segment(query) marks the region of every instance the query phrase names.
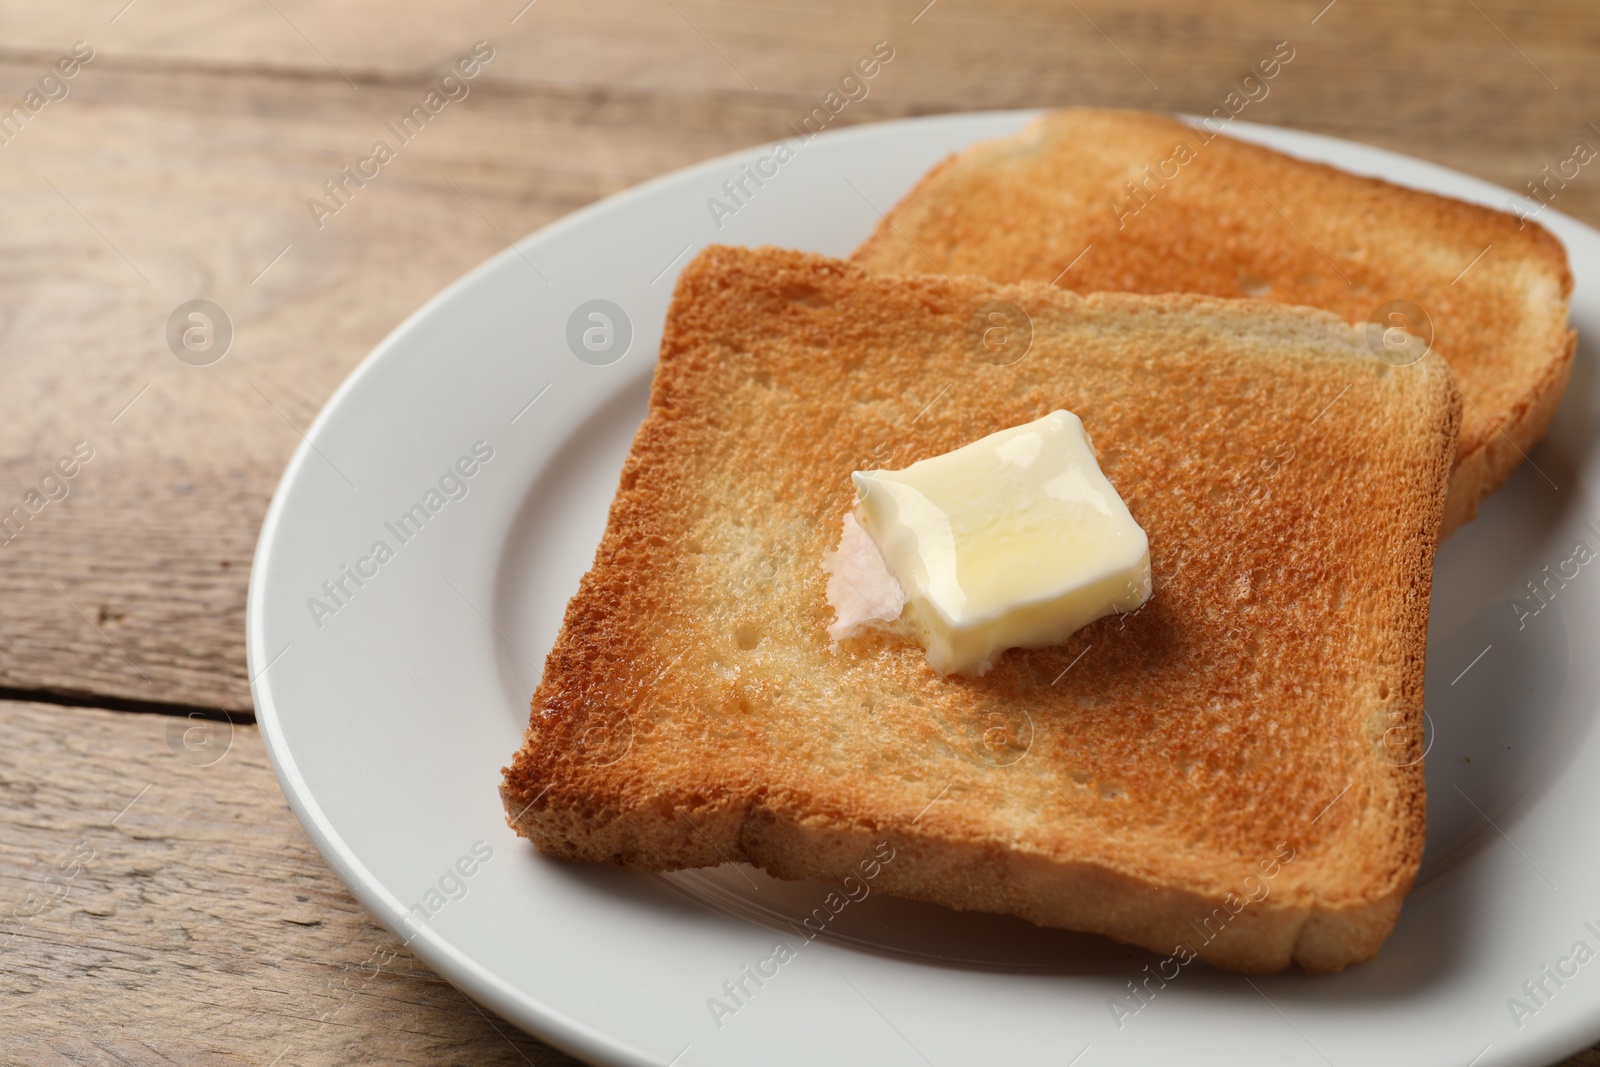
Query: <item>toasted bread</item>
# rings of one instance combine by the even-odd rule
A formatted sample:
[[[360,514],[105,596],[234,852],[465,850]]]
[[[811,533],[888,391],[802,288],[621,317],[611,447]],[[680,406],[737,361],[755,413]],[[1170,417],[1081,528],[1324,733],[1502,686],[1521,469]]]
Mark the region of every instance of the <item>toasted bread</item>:
[[[1043,285],[871,275],[845,262],[790,251],[709,248],[684,270],[669,313],[647,415],[627,459],[602,542],[544,666],[524,744],[502,778],[509,823],[552,856],[666,870],[744,860],[783,878],[841,878],[883,841],[893,852],[873,885],[891,893],[1107,935],[1166,953],[1181,945],[1217,964],[1246,971],[1336,969],[1377,952],[1416,873],[1423,842],[1422,687],[1430,574],[1460,409],[1445,363],[1434,354],[1401,368],[1372,357],[1359,330],[1322,311],[1188,295],[1074,294]],[[936,455],[1061,406],[1083,417],[1102,467],[1149,536],[1155,594],[1140,612],[1098,620],[1058,648],[1007,651],[983,678],[939,677],[918,646],[889,631],[831,645],[823,561],[854,502],[850,471]],[[1022,359],[997,367],[981,341],[995,308],[1006,309]]]
[[[1003,282],[1040,281],[1076,291],[1187,292],[1306,305],[1334,312],[1350,324],[1377,321],[1375,336],[1391,325],[1408,325],[1424,338],[1449,362],[1466,402],[1443,530],[1445,536],[1469,519],[1546,432],[1567,383],[1576,336],[1567,325],[1572,279],[1561,243],[1541,226],[1512,215],[1305,161],[1150,113],[1072,108],[1042,117],[1017,136],[978,144],[938,165],[890,212],[852,258],[873,273],[977,274]],[[1403,300],[1423,309],[1424,316],[1384,305]]]

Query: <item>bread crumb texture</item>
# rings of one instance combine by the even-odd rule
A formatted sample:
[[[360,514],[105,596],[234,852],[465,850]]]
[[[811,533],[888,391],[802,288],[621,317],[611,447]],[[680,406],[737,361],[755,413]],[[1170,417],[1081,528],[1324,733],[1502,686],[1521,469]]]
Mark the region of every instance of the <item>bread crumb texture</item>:
[[[1446,535],[1468,520],[1544,435],[1566,387],[1576,339],[1567,319],[1572,280],[1563,245],[1543,227],[1507,213],[1361,176],[1189,126],[1169,116],[1133,111],[1070,109],[1045,115],[1017,136],[977,144],[936,167],[885,219],[853,259],[872,272],[974,274],[1004,282],[1039,281],[1081,292],[1194,293],[1320,307],[1353,324],[1394,322],[1378,311],[1399,300],[1423,310],[1416,328],[1431,330],[1434,350],[1446,357],[1467,400],[1443,527]]]
[[[1437,355],[1397,368],[1372,357],[1361,330],[1316,310],[1189,295],[1074,294],[1047,285],[870,274],[848,263],[784,250],[710,247],[683,272],[668,318],[647,416],[624,468],[603,540],[547,660],[523,746],[504,773],[502,794],[513,826],[552,856],[666,870],[744,860],[783,878],[842,876],[881,839],[898,851],[878,881],[890,893],[1104,934],[1166,953],[1182,942],[1224,968],[1333,970],[1377,952],[1416,873],[1423,842],[1422,685],[1429,582],[1461,406],[1447,366]],[[1149,536],[1155,594],[1139,612],[1098,620],[1057,648],[1008,651],[983,678],[938,677],[918,646],[890,630],[831,646],[823,554],[834,546],[857,468],[901,467],[1059,408],[1082,416],[1103,469]],[[1003,367],[986,357],[983,335],[999,306],[1027,355]],[[1221,907],[1230,918],[1206,941],[1197,933]]]

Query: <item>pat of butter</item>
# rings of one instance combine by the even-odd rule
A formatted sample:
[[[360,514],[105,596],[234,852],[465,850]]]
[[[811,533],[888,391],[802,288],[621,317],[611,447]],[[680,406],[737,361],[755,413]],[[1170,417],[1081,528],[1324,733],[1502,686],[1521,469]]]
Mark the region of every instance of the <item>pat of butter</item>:
[[[946,454],[920,461],[903,470],[855,472],[852,476],[859,497],[855,515],[904,593],[903,627],[924,646],[930,664],[941,673],[983,674],[1006,648],[1036,648],[1061,643],[1086,624],[1105,615],[1137,609],[1151,594],[1148,539],[1098,465],[1080,418],[1060,409],[1033,422],[998,432]]]

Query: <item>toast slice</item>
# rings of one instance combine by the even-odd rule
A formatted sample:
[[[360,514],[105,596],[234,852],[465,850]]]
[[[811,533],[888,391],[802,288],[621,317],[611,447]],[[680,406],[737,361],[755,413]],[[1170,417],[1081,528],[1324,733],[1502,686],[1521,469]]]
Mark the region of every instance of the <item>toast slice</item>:
[[[1545,228],[1509,214],[1351,174],[1144,112],[1074,109],[1043,115],[1018,136],[977,144],[934,168],[852,256],[873,273],[977,274],[1003,282],[1040,281],[1076,291],[1187,292],[1312,306],[1334,312],[1349,323],[1414,326],[1450,364],[1466,401],[1443,534],[1467,521],[1544,435],[1567,384],[1575,340],[1567,318],[1572,283],[1564,248]],[[1405,300],[1426,314],[1389,306]]]
[[[1460,408],[1446,365],[1434,354],[1401,368],[1372,357],[1359,331],[1318,310],[1187,295],[1074,294],[1046,286],[872,275],[845,262],[789,251],[711,247],[685,269],[668,315],[647,416],[626,461],[603,539],[543,669],[524,744],[503,776],[508,822],[551,856],[664,870],[745,861],[782,878],[839,878],[883,859],[873,888],[961,908],[1009,913],[1246,970],[1332,969],[1373,956],[1394,922],[1423,850],[1422,704],[1425,633],[1433,558]],[[1084,418],[1103,469],[1148,534],[1155,592],[1140,612],[1097,620],[1058,648],[1007,651],[983,678],[937,676],[919,647],[890,630],[831,645],[823,561],[854,502],[850,472],[935,455],[1060,407]],[[996,308],[1006,309],[1020,361],[994,360],[982,342]]]

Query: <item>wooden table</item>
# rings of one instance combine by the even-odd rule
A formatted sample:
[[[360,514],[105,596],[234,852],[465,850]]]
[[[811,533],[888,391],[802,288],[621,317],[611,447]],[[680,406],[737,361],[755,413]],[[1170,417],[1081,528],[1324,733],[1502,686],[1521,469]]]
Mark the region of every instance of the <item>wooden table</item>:
[[[778,137],[881,39],[896,57],[837,124],[969,109],[1088,104],[1210,112],[1256,61],[1287,40],[1296,56],[1244,118],[1344,136],[1428,158],[1516,189],[1600,138],[1600,9],[1585,0],[1376,0],[1047,2],[825,0],[807,5],[690,0],[456,0],[354,0],[334,6],[306,0],[0,0],[0,103],[24,109],[0,134],[0,507],[25,509],[0,548],[0,1059],[25,1064],[553,1064],[573,1061],[482,1012],[415,960],[352,899],[301,833],[266,762],[252,714],[244,652],[245,589],[257,532],[276,480],[318,408],[371,347],[430,295],[505,244],[599,197],[711,155]],[[479,39],[494,50],[469,89],[319,228],[307,203]],[[236,332],[226,359],[200,367],[176,359],[164,333],[175,307],[197,297],[220,304]],[[1600,171],[1585,171],[1558,194],[1555,207],[1600,225]],[[93,455],[70,479],[46,479],[74,446]]]

